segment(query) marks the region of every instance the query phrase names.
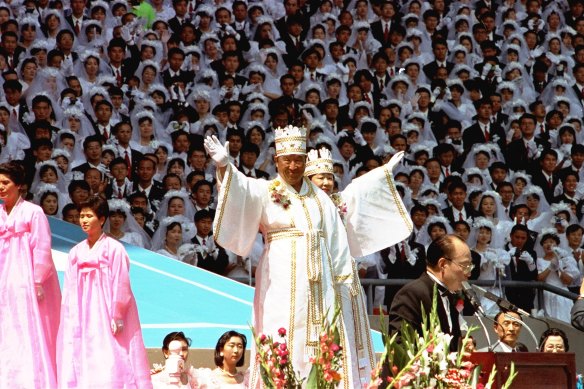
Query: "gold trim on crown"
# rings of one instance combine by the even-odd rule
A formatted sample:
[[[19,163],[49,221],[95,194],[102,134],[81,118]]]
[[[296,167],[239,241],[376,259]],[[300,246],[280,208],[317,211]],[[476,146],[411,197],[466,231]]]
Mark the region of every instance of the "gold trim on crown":
[[[317,174],[327,173],[334,174],[333,163],[331,152],[326,148],[323,147],[319,150],[311,150],[308,154],[308,160],[306,164],[304,175],[307,177]]]
[[[295,154],[306,155],[306,129],[301,127],[296,127],[290,125],[284,128],[279,128],[275,129],[275,138],[276,156],[279,156]]]

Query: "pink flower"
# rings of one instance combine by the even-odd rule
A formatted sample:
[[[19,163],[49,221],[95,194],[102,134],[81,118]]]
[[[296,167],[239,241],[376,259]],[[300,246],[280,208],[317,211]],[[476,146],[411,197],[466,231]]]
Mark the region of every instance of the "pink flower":
[[[331,351],[335,353],[339,351],[340,350],[340,346],[334,343],[330,346]]]
[[[287,331],[286,330],[286,329],[282,327],[278,330],[278,334],[282,337],[286,336]]]
[[[264,334],[260,334],[258,337],[258,341],[261,343],[265,342],[266,338],[266,335]]]

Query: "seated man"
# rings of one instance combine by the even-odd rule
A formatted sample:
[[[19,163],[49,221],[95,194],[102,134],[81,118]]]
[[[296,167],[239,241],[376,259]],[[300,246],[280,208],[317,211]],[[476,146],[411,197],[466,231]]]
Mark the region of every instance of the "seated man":
[[[478,351],[509,352],[515,352],[519,351],[523,352],[528,351],[525,345],[517,341],[519,337],[522,327],[521,321],[522,321],[520,314],[510,311],[500,311],[495,317],[495,322],[493,327],[499,339],[491,346]]]
[[[200,245],[203,249],[203,253],[198,253],[197,266],[208,271],[221,275],[225,273],[228,263],[228,257],[225,250],[216,244],[212,233],[213,215],[207,210],[200,210],[195,215],[195,225],[197,229],[197,234],[192,240],[193,243]]]

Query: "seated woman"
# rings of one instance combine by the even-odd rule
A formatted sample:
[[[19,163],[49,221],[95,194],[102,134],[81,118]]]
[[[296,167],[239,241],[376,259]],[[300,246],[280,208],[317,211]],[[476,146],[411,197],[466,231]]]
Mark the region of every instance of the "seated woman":
[[[238,371],[237,368],[243,366],[247,341],[246,336],[235,331],[228,331],[221,336],[216,344],[214,360],[216,367],[215,369],[202,368],[193,370],[193,382],[191,386],[194,388],[205,389],[228,388],[233,389],[246,388],[248,384],[248,371],[244,372]]]
[[[191,388],[193,384],[191,376],[194,369],[192,366],[187,365],[189,350],[191,343],[191,339],[187,338],[183,332],[171,332],[164,337],[162,348],[162,352],[166,360],[169,358],[170,354],[169,346],[172,341],[180,341],[182,345],[180,353],[180,356],[184,362],[184,367],[182,370],[180,377],[180,382],[178,385],[170,383],[170,378],[165,365],[155,365],[151,372],[151,376],[153,389],[174,388]]]
[[[540,352],[549,353],[569,352],[569,346],[568,339],[565,333],[561,329],[557,328],[550,328],[543,332],[540,338],[539,348],[538,348]]]

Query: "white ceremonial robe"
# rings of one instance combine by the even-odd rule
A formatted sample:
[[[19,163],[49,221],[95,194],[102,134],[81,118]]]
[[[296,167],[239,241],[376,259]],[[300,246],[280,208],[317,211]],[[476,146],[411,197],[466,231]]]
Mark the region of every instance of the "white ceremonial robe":
[[[300,377],[307,377],[311,367],[309,357],[316,355],[319,335],[326,311],[331,319],[335,309],[335,302],[340,300],[340,284],[351,285],[353,281],[353,268],[344,226],[336,207],[327,195],[305,178],[299,194],[279,176],[275,179],[286,187],[285,195],[292,201],[287,209],[272,199],[270,186],[274,181],[258,180],[247,177],[230,164],[221,183],[217,211],[214,221],[214,232],[217,242],[224,248],[242,256],[247,256],[251,249],[258,229],[264,236],[266,245],[257,269],[253,312],[253,325],[257,334],[262,333],[278,338],[278,328],[287,328],[290,358],[296,371],[300,372]],[[358,355],[353,355],[352,348],[347,343],[347,325],[353,327],[349,312],[342,312],[339,327],[343,349],[343,381],[340,388],[362,388],[359,378],[352,376],[353,369],[349,367],[357,362]],[[261,387],[258,364],[251,375],[251,388]]]
[[[353,265],[353,283],[340,285],[342,304],[342,314],[346,316],[347,334],[347,342],[352,351],[358,358],[356,362],[351,365],[353,377],[358,377],[362,384],[368,384],[371,379],[370,373],[375,363],[374,351],[372,346],[365,294],[360,284],[357,268],[353,258],[370,255],[404,240],[410,235],[413,228],[413,224],[400,196],[395,187],[391,171],[385,165],[375,169],[360,177],[355,179],[341,192],[331,196],[345,223]]]

